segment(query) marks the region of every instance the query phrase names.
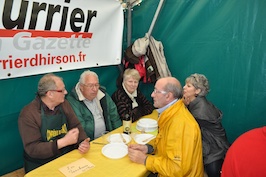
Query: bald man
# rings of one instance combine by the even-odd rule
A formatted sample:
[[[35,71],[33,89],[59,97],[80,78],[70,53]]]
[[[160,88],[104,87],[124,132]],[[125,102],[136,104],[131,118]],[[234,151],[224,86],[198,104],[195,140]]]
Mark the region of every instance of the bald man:
[[[202,145],[200,129],[194,118],[187,109],[182,100],[182,87],[179,81],[173,77],[167,77],[159,79],[156,83],[154,90],[151,95],[154,101],[154,105],[157,109],[159,114],[158,122],[159,130],[153,146],[148,144],[148,145],[131,144],[128,149],[129,151],[129,159],[135,163],[144,164],[148,170],[152,172],[149,176],[170,176],[181,177],[185,176],[194,177],[203,177],[204,175],[202,152]]]

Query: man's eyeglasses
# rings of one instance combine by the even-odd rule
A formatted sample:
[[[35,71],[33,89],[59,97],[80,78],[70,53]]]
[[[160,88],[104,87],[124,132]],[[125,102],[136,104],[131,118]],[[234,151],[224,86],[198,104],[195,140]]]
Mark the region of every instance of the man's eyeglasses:
[[[84,85],[86,87],[88,87],[90,89],[94,88],[94,87],[98,89],[100,86],[100,84],[81,84]]]
[[[65,91],[65,89],[61,89],[63,90],[49,90],[46,92],[51,91],[53,91],[61,93],[64,93]]]
[[[154,89],[153,92],[155,94],[159,94],[157,93],[165,94],[169,92],[164,91],[159,91],[161,90]]]

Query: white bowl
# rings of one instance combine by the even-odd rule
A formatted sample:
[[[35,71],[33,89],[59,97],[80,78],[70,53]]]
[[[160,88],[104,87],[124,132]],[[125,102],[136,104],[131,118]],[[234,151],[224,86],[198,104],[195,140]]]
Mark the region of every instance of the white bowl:
[[[140,131],[151,132],[155,131],[156,129],[157,131],[158,126],[157,121],[153,119],[147,118],[143,118],[141,119],[137,122],[136,129]]]

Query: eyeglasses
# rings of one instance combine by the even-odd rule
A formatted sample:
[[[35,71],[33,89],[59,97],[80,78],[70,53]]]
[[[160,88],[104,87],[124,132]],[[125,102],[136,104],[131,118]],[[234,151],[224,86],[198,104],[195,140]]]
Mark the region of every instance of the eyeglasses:
[[[154,89],[153,92],[155,94],[159,94],[157,93],[165,94],[169,92],[164,91],[159,91],[161,90]]]
[[[63,90],[49,90],[46,92],[51,91],[53,91],[61,93],[63,93],[67,90],[65,89],[61,89]]]
[[[91,89],[95,87],[97,90],[100,86],[100,84],[81,84],[84,85],[85,87],[89,87],[87,88]]]

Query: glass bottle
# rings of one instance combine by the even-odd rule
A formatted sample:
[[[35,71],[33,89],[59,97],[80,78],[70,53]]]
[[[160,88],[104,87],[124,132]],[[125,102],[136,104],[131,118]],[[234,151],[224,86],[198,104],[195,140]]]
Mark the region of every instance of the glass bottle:
[[[123,118],[123,133],[128,134],[132,133],[131,132],[131,126],[132,120],[130,114],[125,114],[125,116]]]

